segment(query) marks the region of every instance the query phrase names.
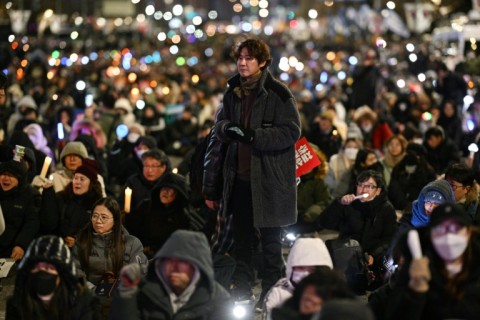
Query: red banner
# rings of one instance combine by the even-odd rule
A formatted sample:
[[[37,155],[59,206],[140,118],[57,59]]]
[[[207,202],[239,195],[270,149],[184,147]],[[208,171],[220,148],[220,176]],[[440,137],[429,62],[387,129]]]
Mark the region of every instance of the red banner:
[[[296,161],[296,176],[299,177],[311,171],[321,163],[319,159],[305,137],[303,137],[297,141],[295,147],[296,151],[295,155]]]

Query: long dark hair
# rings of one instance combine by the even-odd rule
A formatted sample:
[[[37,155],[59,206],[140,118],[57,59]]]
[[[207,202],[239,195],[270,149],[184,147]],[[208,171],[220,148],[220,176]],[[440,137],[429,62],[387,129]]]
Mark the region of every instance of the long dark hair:
[[[125,243],[122,222],[122,212],[118,203],[115,199],[107,197],[96,201],[92,207],[92,214],[94,211],[95,207],[102,205],[106,207],[112,214],[114,223],[112,232],[113,236],[112,246],[107,249],[106,257],[110,259],[113,270],[111,270],[117,277],[124,263]],[[89,260],[93,243],[93,235],[94,231],[91,219],[90,222],[79,232],[77,242],[79,250],[79,258],[82,268],[88,276],[89,264]]]

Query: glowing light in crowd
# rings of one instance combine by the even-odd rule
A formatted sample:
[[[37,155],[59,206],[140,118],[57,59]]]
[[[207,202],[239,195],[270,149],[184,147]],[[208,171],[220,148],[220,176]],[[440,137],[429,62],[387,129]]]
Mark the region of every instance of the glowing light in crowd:
[[[413,53],[412,52],[409,56],[409,60],[412,62],[416,62],[417,60],[417,55]]]
[[[314,9],[310,9],[308,12],[308,17],[311,19],[316,19],[318,16],[318,11]]]
[[[174,45],[172,45],[169,49],[170,53],[174,55],[176,55],[179,51],[179,50],[178,46]]]
[[[406,46],[406,50],[409,52],[413,52],[415,50],[415,46],[411,43],[408,43]]]
[[[193,74],[195,75],[192,75],[191,80],[193,83],[198,83],[200,79],[200,78],[197,74]]]
[[[432,120],[432,114],[429,112],[424,112],[422,115],[422,120],[427,121],[427,122]]]
[[[178,16],[182,15],[184,10],[182,5],[179,4],[175,5],[172,9],[172,11],[173,15]]]
[[[391,10],[394,10],[396,6],[395,4],[396,3],[392,1],[388,1],[386,4],[387,8]]]
[[[399,88],[404,88],[406,84],[405,81],[406,80],[401,79],[397,80],[397,83],[396,83]]]
[[[147,5],[145,9],[145,14],[149,16],[153,15],[155,12],[155,7],[152,5]]]
[[[137,100],[137,101],[135,105],[137,109],[142,110],[144,109],[145,105],[145,101],[141,100]]]
[[[376,39],[376,46],[379,48],[385,48],[387,46],[387,42],[382,38],[380,37]]]
[[[358,62],[358,58],[354,56],[350,56],[348,59],[348,62],[352,65],[356,65]]]
[[[417,77],[420,82],[424,82],[426,79],[426,75],[423,73],[419,73]]]
[[[210,20],[214,20],[217,19],[218,15],[218,12],[214,10],[208,12],[208,17]]]
[[[195,16],[192,20],[192,22],[193,24],[198,26],[198,25],[202,24],[203,21],[201,17],[199,16]]]
[[[76,85],[76,89],[80,91],[81,91],[85,90],[86,86],[86,85],[85,81],[81,80],[77,82]]]

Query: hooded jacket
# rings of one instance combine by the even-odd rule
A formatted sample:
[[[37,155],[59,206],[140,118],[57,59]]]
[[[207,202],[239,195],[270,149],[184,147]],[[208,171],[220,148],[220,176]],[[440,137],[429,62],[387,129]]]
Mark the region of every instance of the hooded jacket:
[[[320,238],[298,238],[295,242],[290,251],[287,259],[286,270],[286,277],[279,280],[268,292],[263,302],[262,315],[262,319],[270,319],[272,309],[280,306],[283,302],[292,297],[295,288],[291,281],[293,267],[298,266],[326,266],[333,269],[333,263],[331,257],[325,244]]]
[[[229,294],[220,284],[215,281],[211,253],[206,237],[202,233],[183,230],[177,230],[157,253],[149,267],[147,275],[140,284],[136,295],[129,297],[122,297],[122,295],[115,295],[112,304],[110,319],[120,320],[155,319],[216,320],[230,319],[230,307]],[[199,270],[200,278],[193,293],[188,301],[174,314],[170,302],[168,291],[158,276],[155,267],[157,259],[176,258],[190,262]]]
[[[150,248],[154,252],[160,248],[170,236],[175,231],[179,229],[200,231],[203,227],[204,221],[196,213],[191,210],[188,200],[188,190],[186,181],[184,177],[180,175],[172,173],[165,173],[154,187],[149,201],[143,203],[140,207],[137,215],[126,215],[125,224],[129,232],[139,238],[144,246]],[[160,190],[164,187],[168,187],[176,190],[176,197],[174,201],[167,206],[161,203],[160,198]]]
[[[415,228],[422,227],[428,225],[430,219],[425,213],[424,207],[426,194],[431,191],[435,191],[440,193],[443,197],[445,202],[450,202],[454,203],[455,199],[453,191],[447,181],[442,179],[443,180],[435,180],[429,183],[423,187],[417,199],[413,201],[412,206],[411,212],[405,212],[400,220],[400,224],[398,232],[400,233],[415,227]]]
[[[38,213],[39,209],[40,197],[37,191],[27,183],[27,169],[24,161],[19,162],[12,160],[0,164],[0,173],[4,172],[8,172],[13,175],[18,179],[18,185],[7,192],[0,188],[0,203],[4,218],[5,224],[5,231],[0,237],[0,257],[10,257],[13,247],[18,246],[25,250],[37,234],[40,225]]]

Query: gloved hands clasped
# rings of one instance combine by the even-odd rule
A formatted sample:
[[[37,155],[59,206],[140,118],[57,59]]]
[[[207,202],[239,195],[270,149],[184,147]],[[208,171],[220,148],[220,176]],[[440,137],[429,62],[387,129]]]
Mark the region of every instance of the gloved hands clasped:
[[[249,128],[246,128],[239,124],[232,122],[228,122],[230,123],[225,124],[223,128],[225,135],[227,135],[230,139],[238,141],[242,143],[249,144],[253,143],[255,136],[255,131]]]

